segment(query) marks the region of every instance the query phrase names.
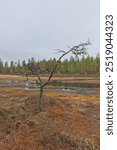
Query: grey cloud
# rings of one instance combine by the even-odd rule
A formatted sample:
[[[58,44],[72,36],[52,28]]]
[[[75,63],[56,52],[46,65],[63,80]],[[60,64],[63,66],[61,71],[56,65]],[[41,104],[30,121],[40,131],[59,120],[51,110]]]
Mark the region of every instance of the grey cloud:
[[[92,45],[89,52],[90,54],[95,55],[99,50],[99,0],[41,0],[4,0],[6,1],[0,0],[0,58],[10,59],[14,58],[17,59],[20,57],[21,59],[26,58],[33,56],[40,59],[54,57],[53,50],[56,48],[62,48],[60,49],[66,48],[67,45],[71,46],[80,42],[85,41],[89,38],[91,39]]]

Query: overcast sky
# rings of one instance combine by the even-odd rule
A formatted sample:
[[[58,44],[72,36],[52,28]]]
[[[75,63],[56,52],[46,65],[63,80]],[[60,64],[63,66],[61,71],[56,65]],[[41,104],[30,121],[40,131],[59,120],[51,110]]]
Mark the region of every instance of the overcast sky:
[[[92,44],[88,49],[89,54],[95,56],[99,51],[99,10],[99,0],[0,0],[0,58],[9,61],[9,60],[28,59],[29,57],[33,57],[37,59],[41,59],[45,58],[56,57],[54,53],[54,49],[67,49],[66,45],[67,46],[72,46],[77,45],[81,42],[86,42],[89,38]]]

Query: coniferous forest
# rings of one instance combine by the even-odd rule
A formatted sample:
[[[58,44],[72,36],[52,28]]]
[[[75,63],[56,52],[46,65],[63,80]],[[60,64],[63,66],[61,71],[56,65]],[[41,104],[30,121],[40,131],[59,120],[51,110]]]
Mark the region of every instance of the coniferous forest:
[[[93,57],[88,55],[87,57],[83,57],[80,59],[74,59],[72,56],[70,59],[66,59],[62,61],[56,70],[55,74],[75,75],[87,76],[88,75],[94,75],[99,76],[100,72],[100,58],[98,53],[96,56],[97,57]],[[24,60],[23,61],[17,60],[19,61],[3,62],[1,58],[0,61],[0,73],[3,74],[16,74],[20,75],[21,74],[25,74],[26,68],[25,69],[26,64],[33,63],[40,66],[45,66],[45,67],[50,69],[54,67],[54,66],[57,61],[57,59],[55,58],[47,60],[45,59],[36,61],[33,57],[31,58],[29,58],[28,61]]]

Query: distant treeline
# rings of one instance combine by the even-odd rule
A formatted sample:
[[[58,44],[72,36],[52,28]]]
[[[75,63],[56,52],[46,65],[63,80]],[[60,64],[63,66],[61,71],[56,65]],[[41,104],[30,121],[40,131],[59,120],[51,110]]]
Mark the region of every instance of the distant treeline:
[[[97,77],[100,73],[100,58],[98,53],[97,56],[95,58],[88,55],[87,57],[83,57],[80,59],[74,59],[72,56],[70,59],[66,59],[60,63],[60,64],[56,70],[55,74],[76,75],[74,74],[83,75],[97,75]],[[57,59],[55,58],[47,60],[46,59],[35,61],[36,60],[32,57],[30,60],[29,58],[27,63],[24,59],[22,62],[19,59],[16,63],[16,61],[11,61],[9,64],[7,61],[5,62],[2,61],[2,59],[0,59],[0,73],[3,74],[25,74],[27,70],[26,65],[30,63],[34,63],[38,66],[43,66],[47,68],[52,69],[56,63],[57,61]]]

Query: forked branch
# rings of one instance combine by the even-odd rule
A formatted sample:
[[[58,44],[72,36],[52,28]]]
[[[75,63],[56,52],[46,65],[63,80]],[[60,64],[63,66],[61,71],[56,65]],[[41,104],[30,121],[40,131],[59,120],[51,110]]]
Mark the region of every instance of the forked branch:
[[[42,106],[43,100],[42,102],[43,91],[44,87],[48,84],[53,76],[53,75],[55,72],[63,57],[71,53],[71,57],[73,54],[73,57],[77,57],[81,55],[85,55],[87,52],[86,53],[87,48],[85,48],[89,45],[91,45],[90,41],[89,40],[85,43],[81,43],[78,45],[72,47],[66,46],[70,49],[66,51],[64,50],[56,49],[56,52],[61,54],[57,61],[56,60],[56,64],[52,67],[54,68],[50,69],[44,66],[40,67],[38,63],[38,65],[35,63],[31,63],[27,64],[28,71],[29,69],[31,73],[31,74],[35,76],[36,77],[37,77],[36,83],[39,85],[40,85],[40,92],[39,105],[39,109],[42,110]],[[45,73],[49,73],[48,79],[46,81],[42,79],[41,75]],[[28,81],[28,76],[26,76],[27,78]]]

